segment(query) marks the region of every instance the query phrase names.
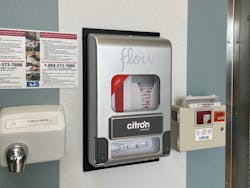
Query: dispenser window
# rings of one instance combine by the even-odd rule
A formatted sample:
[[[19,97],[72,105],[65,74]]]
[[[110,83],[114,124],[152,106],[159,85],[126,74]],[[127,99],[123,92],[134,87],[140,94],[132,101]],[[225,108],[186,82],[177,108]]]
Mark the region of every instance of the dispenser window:
[[[210,124],[211,122],[211,118],[212,120],[211,115],[211,111],[198,111],[197,114],[197,123],[198,125],[205,124]]]
[[[111,85],[112,109],[116,112],[142,111],[153,110],[157,109],[160,103],[160,80],[158,76],[154,75],[117,75],[112,78]]]

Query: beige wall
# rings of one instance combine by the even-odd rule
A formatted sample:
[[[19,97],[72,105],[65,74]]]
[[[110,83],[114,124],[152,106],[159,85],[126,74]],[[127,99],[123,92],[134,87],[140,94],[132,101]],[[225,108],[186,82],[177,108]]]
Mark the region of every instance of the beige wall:
[[[160,32],[162,37],[169,39],[172,43],[173,49],[173,80],[172,85],[173,103],[186,94],[187,31],[187,0],[180,0],[176,1],[170,0],[157,0],[153,1],[145,0],[85,0],[59,0],[59,30],[66,32],[74,32],[79,33],[79,52],[82,52],[81,35],[81,31],[82,27],[113,29],[147,31],[153,31]],[[80,188],[84,187],[89,188],[147,188],[151,187],[164,188],[168,187],[173,188],[186,188],[186,153],[178,153],[172,150],[170,157],[163,158],[158,162],[127,166],[83,173],[82,167],[82,87],[75,89],[60,89],[60,99],[61,103],[65,108],[67,119],[67,151],[65,157],[60,163],[60,188]],[[80,72],[80,85],[82,85],[82,53],[79,54]]]

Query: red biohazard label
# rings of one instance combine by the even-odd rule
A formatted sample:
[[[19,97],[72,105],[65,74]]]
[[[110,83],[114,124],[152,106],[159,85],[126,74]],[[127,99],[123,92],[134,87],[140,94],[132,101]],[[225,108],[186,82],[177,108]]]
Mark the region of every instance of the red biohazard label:
[[[123,86],[124,81],[127,79],[128,75],[117,75],[113,77],[111,83],[111,95],[112,95],[122,86]]]
[[[225,111],[215,111],[214,114],[214,122],[218,122],[225,121]]]

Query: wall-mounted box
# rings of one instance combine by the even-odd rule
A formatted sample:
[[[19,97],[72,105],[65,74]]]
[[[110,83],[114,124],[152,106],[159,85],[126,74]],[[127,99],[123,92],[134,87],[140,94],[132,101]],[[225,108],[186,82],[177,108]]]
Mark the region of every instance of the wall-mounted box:
[[[88,33],[87,40],[87,72],[87,94],[88,114],[87,118],[88,134],[88,161],[94,167],[104,167],[148,160],[155,159],[169,154],[170,150],[171,95],[171,45],[169,41],[158,37],[142,36],[125,34],[95,33]]]
[[[220,102],[214,101],[214,102],[206,100],[206,97],[187,97],[188,101],[193,101],[185,105],[172,107],[172,115],[171,138],[171,143],[172,147],[178,151],[187,151],[225,146],[226,126],[226,112],[225,105],[221,105]],[[208,96],[209,100],[215,96]]]
[[[19,172],[23,170],[21,170],[12,168],[11,165],[19,166],[17,163],[21,162],[19,158],[21,158],[21,152],[25,153],[22,165],[21,163],[21,169],[25,168],[24,167],[24,163],[28,164],[35,163],[58,160],[64,156],[65,148],[65,119],[63,107],[59,105],[30,105],[24,106],[9,107],[1,109],[0,114],[0,166],[9,166],[9,170]],[[10,152],[9,161],[8,160],[7,153],[9,149],[13,149]],[[7,164],[9,162],[12,164]]]

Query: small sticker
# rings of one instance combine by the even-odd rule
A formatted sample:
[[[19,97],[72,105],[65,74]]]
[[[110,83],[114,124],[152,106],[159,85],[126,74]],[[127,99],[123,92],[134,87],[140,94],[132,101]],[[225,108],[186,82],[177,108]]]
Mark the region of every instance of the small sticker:
[[[26,82],[26,86],[29,87],[39,87],[39,82],[37,81],[35,82]]]
[[[51,118],[46,118],[30,119],[26,119],[8,120],[6,122],[6,129],[10,129],[27,128],[37,128],[48,127],[55,126],[58,122],[57,118],[53,117],[49,117]]]
[[[215,111],[214,114],[214,122],[220,122],[225,121],[225,111]]]
[[[212,140],[213,138],[213,128],[204,128],[202,129],[195,129],[195,141],[203,141]]]

